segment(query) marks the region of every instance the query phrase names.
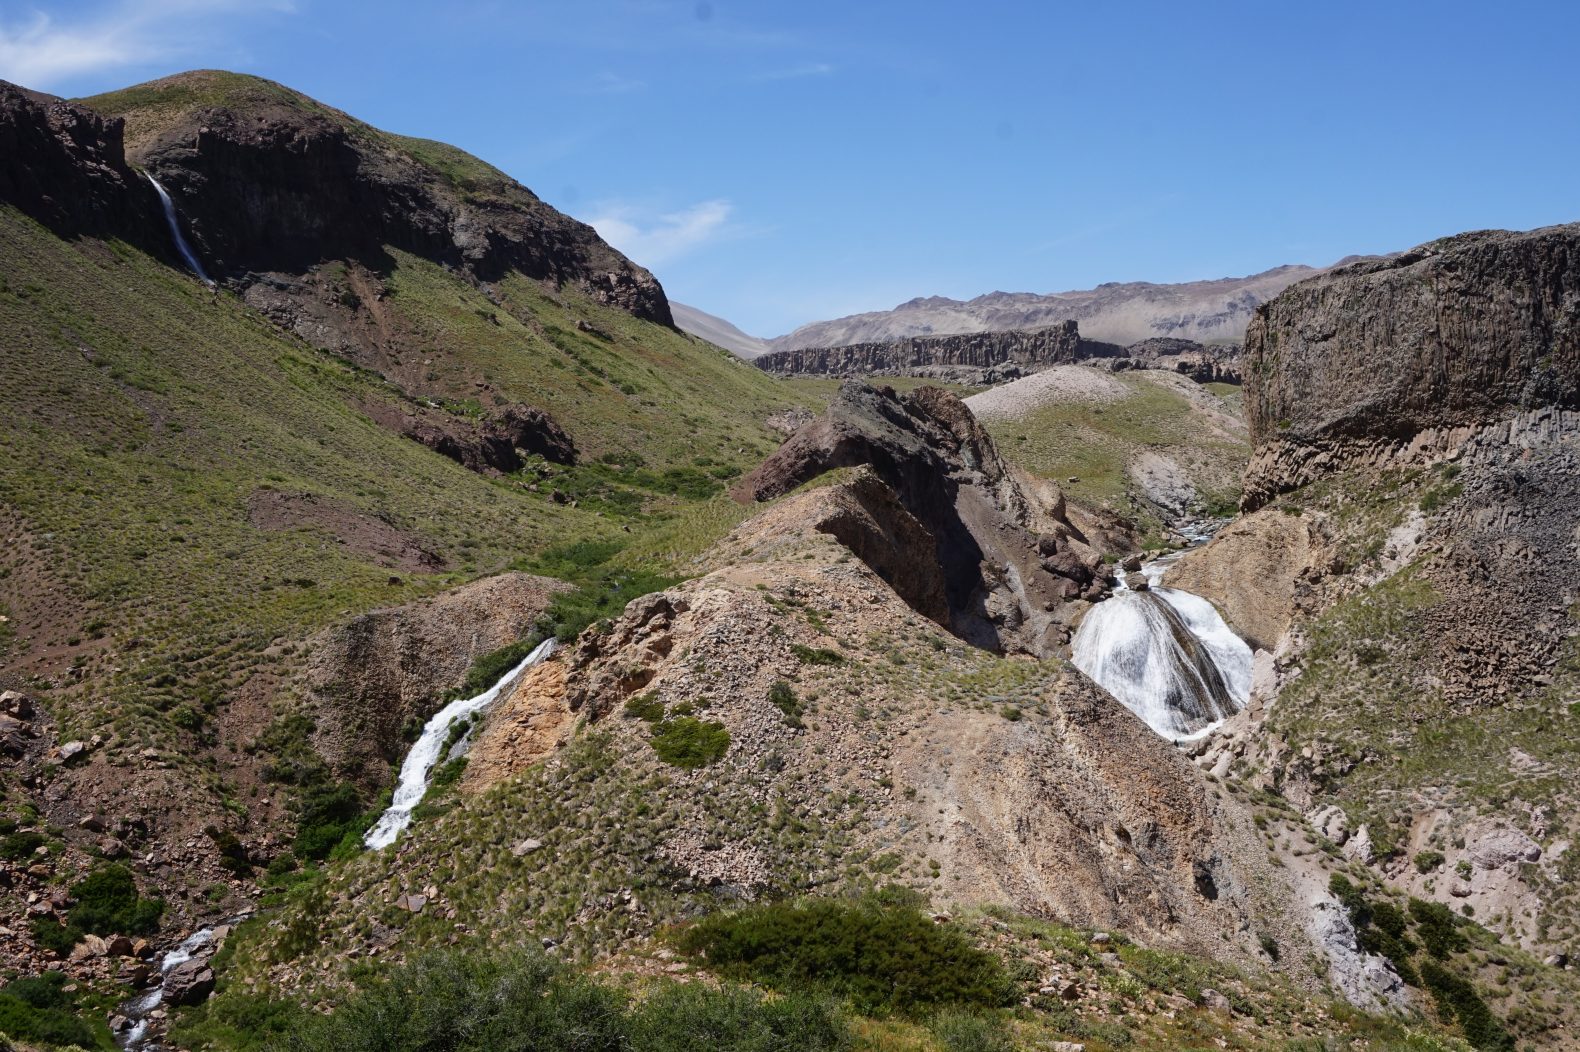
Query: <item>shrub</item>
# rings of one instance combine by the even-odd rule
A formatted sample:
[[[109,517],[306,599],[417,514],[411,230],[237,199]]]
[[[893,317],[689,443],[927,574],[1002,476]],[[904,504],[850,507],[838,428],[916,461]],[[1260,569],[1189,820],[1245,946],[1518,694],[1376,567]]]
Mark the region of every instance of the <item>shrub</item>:
[[[303,793],[298,811],[297,832],[293,845],[294,854],[299,858],[322,861],[347,838],[359,836],[367,828],[371,816],[365,815],[362,801],[352,784],[314,786]]]
[[[939,1012],[930,1022],[929,1027],[944,1052],[1013,1052],[1015,1047],[1008,1034],[1002,1020],[986,1016],[956,1011]]]
[[[542,636],[535,633],[526,638],[480,656],[474,660],[460,686],[449,691],[446,696],[450,700],[475,697],[497,684],[502,677],[527,657],[542,641]]]
[[[781,711],[788,727],[799,728],[805,725],[802,720],[803,710],[800,700],[791,686],[783,681],[776,681],[770,687],[768,693],[768,701]]]
[[[21,861],[32,856],[38,847],[44,846],[47,841],[43,834],[33,829],[9,833],[0,844],[0,858],[10,861]]]
[[[723,724],[716,721],[701,721],[689,716],[662,721],[654,732],[650,740],[652,746],[664,762],[684,768],[694,768],[711,764],[724,756],[730,746],[730,737]]]
[[[13,1038],[62,1046],[79,1046],[85,1049],[114,1048],[106,1033],[101,1033],[77,1015],[74,998],[65,992],[66,976],[58,972],[48,972],[38,976],[15,979],[0,988],[0,1033]]]
[[[834,650],[822,648],[813,648],[800,644],[792,644],[791,649],[792,653],[801,661],[806,664],[819,665],[839,665],[844,663],[845,659],[843,655]]]
[[[796,903],[775,903],[704,917],[678,935],[679,945],[689,954],[705,957],[710,968],[729,978],[755,982],[780,991],[815,991],[848,998],[859,1011],[870,1013],[896,1012],[914,1014],[949,1006],[997,1007],[1011,1001],[1015,986],[996,957],[975,946],[958,928],[936,924],[913,904],[871,895],[857,901],[811,899]]]
[[[71,893],[78,901],[68,914],[71,926],[92,934],[151,934],[157,930],[164,907],[163,899],[140,897],[131,870],[119,864],[111,864],[95,870],[71,887]]]
[[[252,869],[252,862],[245,847],[233,833],[210,825],[204,830],[220,855],[220,866],[238,877],[244,877],[250,874]]]
[[[1469,945],[1462,931],[1458,927],[1459,922],[1447,906],[1437,903],[1411,898],[1409,902],[1409,912],[1416,924],[1417,932],[1426,951],[1432,956],[1440,960],[1445,959],[1451,954],[1464,951]]]
[[[1478,1049],[1493,1052],[1513,1052],[1516,1046],[1512,1038],[1469,981],[1448,971],[1436,962],[1429,960],[1422,965],[1421,974],[1425,986],[1431,992],[1440,1012],[1446,1017],[1457,1020],[1471,1044]]]
[[[64,925],[48,917],[35,917],[30,920],[30,929],[34,942],[42,948],[50,951],[61,957],[67,956],[83,935],[82,929],[69,925]]]
[[[640,719],[646,722],[655,723],[663,719],[665,712],[665,704],[659,700],[656,693],[651,692],[634,696],[625,703],[623,711],[629,717]]]
[[[1413,863],[1418,872],[1424,874],[1432,872],[1441,866],[1445,860],[1444,854],[1435,850],[1428,850],[1417,853],[1414,857]]]
[[[850,1047],[850,1037],[844,1021],[828,1003],[800,996],[769,1000],[754,992],[735,989],[711,989],[699,984],[662,984],[635,1006],[620,991],[574,973],[536,951],[488,954],[449,951],[426,956],[374,979],[347,997],[328,1017],[305,1012],[289,1020],[284,1035],[266,1047],[288,1052],[493,1052],[499,1048],[519,1052],[739,1052],[830,1052]]]

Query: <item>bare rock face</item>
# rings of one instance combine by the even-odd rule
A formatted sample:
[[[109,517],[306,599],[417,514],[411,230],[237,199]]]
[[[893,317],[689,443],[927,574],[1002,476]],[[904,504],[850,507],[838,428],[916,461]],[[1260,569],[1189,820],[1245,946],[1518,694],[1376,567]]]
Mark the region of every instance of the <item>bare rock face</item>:
[[[1580,223],[1520,233],[1497,231],[1469,233],[1432,242],[1391,259],[1357,262],[1295,285],[1257,311],[1246,333],[1247,410],[1257,451],[1247,474],[1245,504],[1254,509],[1275,495],[1349,464],[1430,460],[1461,443],[1474,429],[1542,408],[1580,409]]]
[[[827,413],[803,428],[733,490],[738,500],[772,500],[835,468],[867,466],[907,514],[898,518],[868,481],[850,495],[873,525],[859,525],[860,516],[829,524],[828,533],[851,535],[852,548],[921,612],[949,626],[960,638],[990,649],[1053,653],[1065,640],[1065,623],[1056,616],[1064,603],[1101,591],[1097,555],[1064,517],[1062,495],[1032,497],[999,456],[988,434],[960,400],[939,388],[923,387],[908,396],[854,382],[845,384]],[[943,583],[943,612],[939,609],[931,578],[933,566]]]
[[[875,375],[924,375],[945,379],[949,371],[962,369],[975,372],[1013,365],[1032,370],[1042,367],[1122,354],[1123,350],[1115,345],[1082,339],[1075,321],[1034,329],[911,337],[890,341],[853,344],[845,346],[780,350],[758,356],[753,363],[768,372],[846,376]]]
[[[176,1005],[196,1005],[207,999],[215,987],[215,974],[206,959],[195,958],[177,965],[166,974],[163,982],[164,998],[166,1002]]]
[[[350,772],[361,767],[381,771],[406,748],[401,733],[408,721],[428,718],[438,708],[442,692],[461,682],[474,659],[524,637],[558,591],[567,587],[559,582],[517,572],[482,580],[422,602],[371,612],[323,633],[309,644],[314,652],[304,686],[305,701],[315,715],[319,750],[339,768]]]
[[[1274,509],[1264,509],[1236,520],[1217,534],[1211,545],[1190,551],[1169,569],[1168,584],[1210,599],[1255,649],[1274,650],[1294,621],[1304,583],[1303,576],[1311,562],[1311,543],[1305,521]],[[1246,587],[1246,581],[1255,581],[1257,587]]]
[[[1114,359],[1109,367],[1118,370],[1133,368],[1162,369],[1177,372],[1199,383],[1225,383],[1238,385],[1242,382],[1241,349],[1237,346],[1207,346],[1191,340],[1167,337],[1156,337],[1132,344],[1125,348],[1123,357]]]

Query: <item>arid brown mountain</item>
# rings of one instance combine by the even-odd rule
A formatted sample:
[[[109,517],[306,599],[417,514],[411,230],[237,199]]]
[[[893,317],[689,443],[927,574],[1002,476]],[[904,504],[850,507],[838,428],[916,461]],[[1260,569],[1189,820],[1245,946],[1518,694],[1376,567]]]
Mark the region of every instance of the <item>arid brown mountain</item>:
[[[1077,322],[1065,321],[1058,324],[1026,330],[908,338],[843,346],[771,351],[756,358],[753,363],[767,372],[842,376],[881,375],[980,374],[986,372],[1011,373],[1008,378],[1043,367],[1101,357],[1123,356],[1124,348],[1082,338]]]
[[[1308,266],[1282,266],[1252,276],[1173,284],[1140,282],[1108,283],[1089,290],[1044,294],[995,292],[964,301],[937,296],[912,299],[891,310],[871,312],[806,325],[768,342],[774,351],[888,341],[908,337],[1028,329],[1075,320],[1089,339],[1126,345],[1156,337],[1182,338],[1204,343],[1239,343],[1254,309],[1297,281],[1320,272]]]
[[[671,300],[670,305],[675,324],[683,331],[699,337],[728,350],[747,360],[753,359],[770,349],[767,341],[751,336],[724,319],[711,315],[696,308]]]

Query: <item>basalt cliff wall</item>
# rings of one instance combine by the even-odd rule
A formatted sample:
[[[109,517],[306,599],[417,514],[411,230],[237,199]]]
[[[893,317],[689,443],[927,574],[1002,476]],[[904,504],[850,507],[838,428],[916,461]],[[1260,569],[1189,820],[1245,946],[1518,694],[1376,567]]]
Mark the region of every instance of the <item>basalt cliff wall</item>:
[[[1011,365],[1031,369],[1095,358],[1118,358],[1126,353],[1121,346],[1083,339],[1074,320],[1034,329],[906,338],[833,347],[784,350],[758,356],[754,363],[760,368],[774,373],[846,376],[907,373],[939,367],[982,370]]]
[[[1447,455],[1485,426],[1580,408],[1580,223],[1523,232],[1482,231],[1434,241],[1392,258],[1359,262],[1301,282],[1258,310],[1248,329],[1245,349],[1246,403],[1256,452],[1246,475],[1245,505],[1254,509],[1280,493],[1352,464],[1419,463]]]

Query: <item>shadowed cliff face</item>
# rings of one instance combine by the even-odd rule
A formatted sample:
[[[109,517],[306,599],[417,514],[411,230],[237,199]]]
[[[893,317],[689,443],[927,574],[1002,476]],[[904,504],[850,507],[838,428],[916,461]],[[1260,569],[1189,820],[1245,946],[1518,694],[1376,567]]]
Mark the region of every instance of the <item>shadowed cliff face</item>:
[[[529,190],[471,156],[441,144],[390,135],[271,82],[228,74],[196,71],[87,100],[100,112],[127,117],[128,156],[150,169],[169,190],[193,228],[195,240],[215,270],[233,277],[270,272],[299,274],[326,260],[357,261],[379,270],[386,246],[407,251],[490,282],[513,270],[533,279],[580,287],[601,302],[664,325],[673,325],[667,300],[656,279],[603,242],[591,228],[548,207]]]
[[[166,256],[169,238],[153,188],[125,163],[122,121],[104,118],[89,109],[0,81],[0,203],[11,204],[65,238],[86,235],[117,236]]]
[[[884,574],[889,566],[925,562],[941,573],[947,616],[907,594],[915,609],[943,622],[962,639],[987,649],[1051,654],[1068,642],[1067,602],[1096,596],[1104,588],[1095,571],[1101,559],[1064,517],[1062,494],[1034,501],[998,455],[990,437],[963,403],[940,388],[924,387],[907,395],[850,381],[825,414],[805,426],[733,490],[737,499],[763,501],[783,495],[805,482],[837,468],[867,466],[922,529],[904,532],[907,550],[878,557],[870,545],[855,547],[864,560]]]
[[[1295,285],[1258,311],[1247,333],[1245,360],[1249,422],[1258,448],[1247,477],[1246,506],[1258,507],[1273,495],[1351,463],[1429,459],[1463,443],[1473,429],[1525,412],[1580,406],[1580,223],[1520,233],[1498,231],[1470,233],[1433,242],[1391,259],[1357,263]]]

